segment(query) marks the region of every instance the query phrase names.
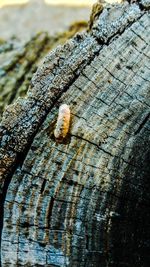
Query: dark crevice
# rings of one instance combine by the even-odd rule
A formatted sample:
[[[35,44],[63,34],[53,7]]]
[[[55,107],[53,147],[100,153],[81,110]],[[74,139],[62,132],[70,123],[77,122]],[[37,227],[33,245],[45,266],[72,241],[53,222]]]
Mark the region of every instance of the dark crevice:
[[[146,6],[145,4],[145,6],[140,2],[142,1],[137,0],[139,6],[141,10],[141,11],[145,11],[146,9],[146,11],[150,10],[150,6]]]
[[[72,136],[79,139],[89,143],[95,146],[100,150],[101,150],[112,157],[115,157],[115,155],[113,155],[109,152],[103,149],[97,144],[80,136],[78,136],[73,134],[70,136]]]
[[[46,183],[46,181],[48,180],[44,179],[42,184],[40,193],[42,194],[44,191]]]
[[[55,199],[56,202],[60,202],[70,204],[68,203],[73,204],[74,202],[73,201],[69,201],[61,199]]]
[[[21,228],[25,228],[34,227],[36,225],[32,224],[28,223],[30,222],[24,222],[19,225]]]
[[[112,74],[114,73],[111,73],[108,69],[104,67],[105,70],[115,79],[121,83],[126,87],[127,86],[123,81],[116,77],[114,77],[116,76]]]
[[[86,235],[86,249],[89,250],[89,237],[90,236]]]
[[[47,228],[49,229],[50,228],[50,224],[52,213],[52,211],[54,203],[54,197],[51,197],[51,201],[50,201],[48,213],[47,218]]]
[[[78,182],[73,180],[69,180],[65,178],[64,177],[61,181],[64,183],[66,183],[71,186],[77,186],[82,187],[85,185],[78,183]]]
[[[145,40],[138,34],[132,29],[130,30],[141,40],[147,45],[148,45],[150,44],[145,41],[147,40]]]
[[[138,129],[136,130],[135,135],[137,135],[142,129],[149,119],[150,117],[150,112],[145,118],[143,121],[140,125]]]

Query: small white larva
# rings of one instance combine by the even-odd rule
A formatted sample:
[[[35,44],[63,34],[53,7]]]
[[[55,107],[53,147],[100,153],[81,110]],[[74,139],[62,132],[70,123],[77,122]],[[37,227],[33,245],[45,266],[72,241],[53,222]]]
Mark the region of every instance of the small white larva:
[[[68,105],[66,104],[62,104],[59,108],[59,112],[57,121],[55,130],[54,131],[54,135],[56,139],[63,139],[65,138],[67,134],[69,129],[70,119],[70,109]]]

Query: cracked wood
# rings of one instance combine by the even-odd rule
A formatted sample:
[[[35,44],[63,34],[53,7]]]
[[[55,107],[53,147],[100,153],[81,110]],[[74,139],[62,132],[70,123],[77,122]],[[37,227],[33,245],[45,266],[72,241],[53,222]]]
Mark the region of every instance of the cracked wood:
[[[19,100],[5,111],[2,122],[1,138],[4,143],[2,147],[3,158],[2,179],[2,192],[8,185],[4,203],[4,215],[2,228],[1,246],[2,256],[1,261],[3,266],[79,266],[83,267],[128,266],[144,266],[149,259],[147,251],[149,247],[149,233],[150,217],[147,211],[150,203],[149,189],[149,135],[150,131],[149,114],[150,100],[149,80],[150,70],[149,66],[150,58],[149,40],[150,36],[148,3],[143,0],[140,5],[123,3],[123,7],[112,7],[109,18],[109,9],[105,10],[94,23],[91,28],[97,30],[101,22],[101,15],[107,20],[118,10],[119,18],[111,32],[107,32],[105,36],[110,41],[99,44],[100,37],[94,31],[87,34],[78,35],[63,47],[59,47],[47,57],[44,63],[33,77],[31,87],[26,100]],[[60,104],[65,102],[71,107],[72,118],[70,132],[70,141],[66,144],[56,144],[53,133]],[[19,154],[24,148],[28,148],[22,160],[18,160]],[[8,170],[14,166],[13,173],[9,174]],[[121,34],[116,30],[117,24],[121,29]],[[10,174],[12,179],[7,183]],[[16,159],[18,165],[13,165]]]

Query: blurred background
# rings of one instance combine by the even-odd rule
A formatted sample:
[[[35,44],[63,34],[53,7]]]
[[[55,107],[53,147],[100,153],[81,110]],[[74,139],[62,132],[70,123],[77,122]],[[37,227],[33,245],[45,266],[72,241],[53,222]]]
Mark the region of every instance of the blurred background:
[[[77,21],[88,21],[90,16],[91,8],[92,4],[96,2],[96,0],[34,0],[0,0],[0,38],[7,39],[13,35],[17,35],[21,40],[27,40],[34,34],[40,31],[47,31],[51,35],[67,30],[68,26],[73,23]]]

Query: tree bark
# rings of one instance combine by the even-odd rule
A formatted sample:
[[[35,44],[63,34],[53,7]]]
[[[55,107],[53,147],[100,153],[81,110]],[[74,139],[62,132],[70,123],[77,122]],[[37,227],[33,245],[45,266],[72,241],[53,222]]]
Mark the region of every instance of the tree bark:
[[[15,103],[6,107],[1,124],[1,181],[1,266],[83,266],[87,267],[124,266],[149,266],[150,262],[149,250],[150,246],[150,216],[148,210],[150,203],[149,184],[150,132],[149,113],[150,101],[149,78],[150,74],[149,23],[149,2],[144,0],[137,3],[130,4],[126,2],[120,5],[92,8],[97,15],[91,14],[92,22],[87,33],[78,34],[63,46],[57,48],[50,53],[34,75],[25,99],[18,98]],[[58,114],[58,108],[63,102],[70,106],[72,116],[70,128],[67,138],[61,143],[56,142],[53,134]]]

